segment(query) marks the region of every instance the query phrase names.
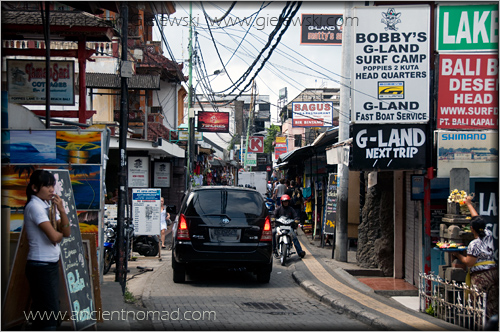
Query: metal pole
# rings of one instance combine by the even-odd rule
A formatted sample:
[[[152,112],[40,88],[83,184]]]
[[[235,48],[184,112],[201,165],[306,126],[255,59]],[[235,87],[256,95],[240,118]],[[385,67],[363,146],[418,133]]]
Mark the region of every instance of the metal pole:
[[[115,282],[120,282],[123,294],[125,293],[126,281],[126,270],[124,261],[126,258],[125,249],[124,226],[126,202],[125,200],[127,196],[126,191],[128,187],[127,182],[127,152],[126,148],[127,142],[128,120],[128,82],[126,77],[121,77],[121,103],[120,114],[119,137],[120,164],[119,177],[119,191],[118,200],[117,223],[117,248],[116,267]],[[127,60],[128,23],[128,6],[127,2],[122,2],[121,11],[122,20],[121,33],[122,51],[121,58],[122,66]]]
[[[246,170],[247,158],[248,152],[249,138],[251,125],[253,118],[252,113],[253,115],[253,106],[254,100],[253,96],[254,90],[255,81],[252,82],[251,98],[248,121],[246,139],[245,148],[244,167]]]
[[[342,44],[342,83],[340,89],[341,94],[340,99],[339,126],[339,132],[338,141],[341,142],[349,138],[350,91],[351,82],[350,77],[351,73],[352,57],[351,47],[352,43],[352,27],[346,24],[343,29]],[[335,259],[343,262],[347,262],[348,224],[348,189],[349,173],[348,166],[341,162],[338,166],[338,181],[339,179],[338,190],[337,218],[336,229],[336,242]],[[353,7],[353,3],[346,1],[344,12],[345,17],[352,17]]]
[[[189,44],[188,48],[189,54],[189,70],[188,77],[189,75],[188,88],[188,133],[187,156],[187,162],[186,169],[187,167],[186,178],[186,190],[189,190],[190,186],[190,178],[192,171],[192,165],[191,167],[193,151],[193,145],[192,147],[194,137],[193,133],[194,117],[192,122],[191,115],[191,110],[193,106],[193,102],[192,75],[192,59],[192,19],[191,21],[192,13],[192,2],[190,2],[190,6],[189,13],[190,17],[189,24]]]
[[[50,46],[51,42],[50,33],[50,6],[48,1],[45,1],[45,17],[46,19],[45,24],[45,28],[46,36],[45,34],[46,50],[46,85],[45,89],[46,95],[46,106],[45,125],[46,129],[50,129],[50,97],[51,99],[50,90],[50,77],[51,79],[50,70]]]

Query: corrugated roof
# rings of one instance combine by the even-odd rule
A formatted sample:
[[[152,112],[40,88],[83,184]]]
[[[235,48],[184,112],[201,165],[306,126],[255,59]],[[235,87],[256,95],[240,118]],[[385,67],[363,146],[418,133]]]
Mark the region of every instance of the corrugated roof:
[[[89,88],[116,89],[121,89],[121,78],[118,74],[95,73],[86,73],[86,87]],[[128,89],[155,90],[160,90],[160,78],[157,74],[156,76],[150,75],[135,75],[128,79]]]

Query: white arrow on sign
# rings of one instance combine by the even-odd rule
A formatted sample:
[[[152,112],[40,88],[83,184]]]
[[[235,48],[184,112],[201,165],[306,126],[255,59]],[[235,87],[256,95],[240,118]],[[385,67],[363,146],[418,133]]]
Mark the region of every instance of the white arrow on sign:
[[[250,139],[249,145],[248,152],[261,153],[265,152],[264,151],[264,146],[263,141],[264,137],[260,136],[251,136]]]

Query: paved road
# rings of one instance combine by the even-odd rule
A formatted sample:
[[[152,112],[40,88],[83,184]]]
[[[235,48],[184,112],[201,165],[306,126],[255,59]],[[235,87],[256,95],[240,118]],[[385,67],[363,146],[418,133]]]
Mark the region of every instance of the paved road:
[[[133,295],[142,295],[142,300],[151,317],[156,310],[156,316],[146,324],[153,330],[369,330],[374,328],[336,312],[332,309],[309,295],[293,281],[292,274],[295,270],[295,265],[299,264],[297,256],[292,257],[292,261],[283,268],[275,261],[270,284],[257,284],[254,274],[237,271],[217,271],[196,273],[188,275],[186,284],[176,284],[172,283],[171,252],[163,250],[163,262],[149,260],[149,266],[155,266],[154,273],[139,275],[127,282]]]

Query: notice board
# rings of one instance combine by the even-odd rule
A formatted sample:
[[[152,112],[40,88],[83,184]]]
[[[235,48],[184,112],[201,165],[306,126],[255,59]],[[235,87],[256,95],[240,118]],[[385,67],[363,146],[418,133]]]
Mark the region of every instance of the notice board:
[[[334,235],[335,233],[336,218],[337,200],[337,173],[330,173],[329,176],[327,189],[326,196],[326,207],[325,216],[323,224],[323,234]]]
[[[135,234],[138,235],[159,235],[161,232],[161,226],[160,222],[161,218],[161,189],[147,188],[149,189],[132,189],[132,211]]]

